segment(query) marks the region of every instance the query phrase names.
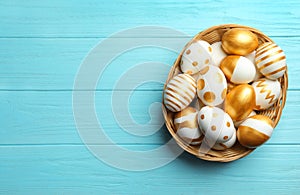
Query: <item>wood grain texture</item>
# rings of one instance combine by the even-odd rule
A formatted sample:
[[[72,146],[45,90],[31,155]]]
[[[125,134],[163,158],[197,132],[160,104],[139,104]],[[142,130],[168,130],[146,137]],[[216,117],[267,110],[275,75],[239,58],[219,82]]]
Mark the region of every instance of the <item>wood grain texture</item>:
[[[298,63],[300,36],[300,1],[294,0],[269,2],[256,0],[237,2],[232,0],[204,1],[154,0],[150,1],[142,0],[125,1],[119,0],[107,1],[89,0],[85,1],[73,0],[46,0],[42,1],[2,0],[0,4],[0,155],[0,194],[154,194],[196,194],[200,193],[219,194],[234,194],[238,192],[245,194],[300,194],[300,172],[299,159],[300,153],[299,122],[300,94],[300,69]],[[211,26],[226,23],[234,23],[246,25],[259,29],[272,38],[286,52],[289,76],[289,88],[287,102],[281,119],[272,137],[267,143],[245,158],[231,163],[215,163],[199,160],[185,152],[168,165],[150,171],[138,172],[119,170],[104,163],[95,157],[82,142],[76,128],[72,108],[72,96],[74,80],[81,64],[91,49],[116,32],[142,25],[165,26],[184,32],[186,35],[172,35],[159,32],[151,33],[145,30],[139,33],[124,34],[112,40],[111,44],[98,57],[106,57],[117,48],[131,42],[140,43],[146,39],[155,43],[161,41],[176,49],[172,51],[165,48],[147,47],[134,48],[114,58],[99,79],[96,88],[79,88],[80,93],[95,92],[95,102],[96,114],[106,133],[115,143],[129,150],[147,151],[165,144],[171,138],[164,126],[161,129],[162,117],[157,103],[149,110],[149,106],[155,102],[161,102],[162,87],[167,77],[168,71],[184,44],[196,33]],[[158,158],[131,159],[120,155],[120,162],[136,164],[144,160],[153,162],[168,158],[173,151],[164,151]],[[146,70],[128,78],[123,86],[117,84],[123,74],[142,64]],[[139,127],[136,123],[141,124],[154,132],[153,136],[133,136],[130,131]],[[115,154],[105,150],[113,145],[102,144],[96,141],[91,143],[103,148],[104,158]],[[115,111],[120,114],[115,116],[111,109],[113,92],[116,96]],[[166,64],[158,69],[152,69],[157,63]],[[85,107],[88,102],[82,101],[78,107]],[[96,129],[87,123],[86,130]],[[155,80],[141,84],[142,79]],[[124,103],[129,106],[129,111],[122,106]],[[152,116],[152,124],[148,124]],[[122,120],[123,128],[119,125]]]
[[[0,170],[5,177],[0,176],[0,193],[7,194],[41,194],[84,194],[97,192],[103,194],[150,194],[154,192],[158,194],[186,194],[211,193],[215,194],[243,192],[249,194],[253,193],[266,194],[271,192],[274,194],[285,194],[288,192],[298,192],[300,188],[299,184],[300,180],[299,149],[299,145],[289,146],[266,146],[258,149],[258,151],[238,161],[230,163],[216,163],[203,161],[185,153],[168,165],[155,170],[144,172],[131,172],[123,171],[110,167],[97,159],[83,146],[46,146],[33,147],[31,146],[21,147],[9,146],[0,148],[1,163]],[[149,148],[149,146],[137,145],[129,146],[131,150]],[[145,159],[124,159],[124,163],[137,163]],[[146,159],[147,160],[156,161],[160,158],[152,159]],[[112,155],[110,152],[106,155]]]
[[[12,89],[17,90],[72,90],[75,78],[81,64],[92,47],[104,40],[102,39],[39,39],[0,39],[0,63],[2,68],[0,70],[0,90],[7,90]],[[139,72],[140,76],[135,75],[128,80],[128,85],[116,88],[115,84],[127,71],[139,65],[146,66],[144,70],[148,75],[152,75],[153,80],[157,80],[159,82],[149,82],[141,86],[136,90],[161,90],[168,74],[169,68],[157,69],[151,68],[152,63],[162,63],[171,66],[189,38],[152,38],[149,42],[157,43],[158,41],[167,42],[170,48],[175,48],[176,52],[163,48],[151,47],[147,46],[130,50],[125,52],[113,59],[107,66],[100,79],[96,89],[99,90],[117,89],[126,90],[132,90],[129,86],[140,81],[143,76],[144,72]],[[289,89],[299,89],[300,77],[300,66],[298,66],[298,50],[296,49],[300,43],[300,37],[287,38],[275,37],[274,41],[283,48],[287,56],[287,60],[289,76]],[[126,44],[135,40],[132,38],[119,38],[121,39],[111,41],[118,45],[111,45],[104,49],[104,53],[99,54],[95,60],[96,61],[103,57],[107,56],[111,53],[118,47],[126,47]],[[87,88],[82,88],[82,90],[87,90]]]
[[[134,27],[138,25],[159,25],[168,26],[185,32],[191,35],[195,34],[199,31],[214,25],[230,23],[238,23],[255,27],[263,31],[272,36],[299,36],[300,24],[299,5],[298,0],[278,1],[271,3],[258,0],[249,0],[241,2],[237,2],[233,0],[226,0],[212,1],[208,0],[196,2],[191,0],[185,1],[174,0],[158,1],[134,0],[126,3],[122,0],[106,1],[88,0],[83,2],[78,0],[64,1],[57,0],[51,1],[40,1],[30,0],[28,1],[17,0],[13,1],[1,1],[0,6],[1,6],[0,19],[1,23],[0,36],[9,37],[105,37],[121,29]],[[147,36],[147,34],[139,34],[132,37],[143,36]],[[162,33],[157,36],[164,36]]]
[[[5,144],[81,144],[82,142],[79,137],[76,128],[73,116],[72,103],[72,93],[63,91],[61,92],[18,92],[11,91],[5,92],[0,92],[1,111],[2,125],[0,133],[0,143]],[[163,121],[160,106],[150,114],[149,110],[151,103],[161,103],[162,91],[134,91],[130,97],[126,91],[117,92],[117,97],[128,102],[129,111],[118,102],[114,102],[115,110],[112,110],[111,102],[112,92],[106,91],[97,91],[95,97],[96,114],[104,132],[115,142],[121,144],[127,143],[134,144],[164,144],[170,137],[165,127],[160,128]],[[268,144],[300,144],[299,128],[297,122],[299,119],[298,112],[300,108],[300,91],[289,91],[286,106],[283,111],[283,115]],[[154,134],[150,136],[136,136],[131,134],[130,130],[136,128],[138,124],[147,124],[150,120],[152,116],[154,122],[148,126]],[[86,131],[97,128],[86,123]],[[125,118],[128,118],[132,120],[123,121],[123,128],[117,123]],[[78,105],[83,107],[87,106],[87,102],[83,101]],[[129,133],[123,129],[129,130]],[[141,133],[144,130],[140,129]]]

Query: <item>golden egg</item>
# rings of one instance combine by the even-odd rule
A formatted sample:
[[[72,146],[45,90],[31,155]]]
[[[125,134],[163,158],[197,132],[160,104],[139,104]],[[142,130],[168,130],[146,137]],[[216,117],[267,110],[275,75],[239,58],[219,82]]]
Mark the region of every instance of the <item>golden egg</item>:
[[[254,148],[259,146],[266,142],[271,136],[273,131],[274,124],[273,121],[266,116],[262,115],[255,115],[245,120],[239,127],[237,131],[237,137],[241,145],[242,145],[249,148]]]
[[[234,28],[225,32],[222,38],[222,47],[226,53],[231,54],[241,55],[245,55],[249,54],[255,50],[258,46],[258,40],[257,36],[253,33],[251,31],[238,28]]]
[[[229,114],[231,118],[235,121],[239,121],[244,119],[247,118],[252,111],[255,106],[255,92],[252,86],[247,84],[243,84],[235,87],[227,94],[225,101],[224,108],[225,112]]]

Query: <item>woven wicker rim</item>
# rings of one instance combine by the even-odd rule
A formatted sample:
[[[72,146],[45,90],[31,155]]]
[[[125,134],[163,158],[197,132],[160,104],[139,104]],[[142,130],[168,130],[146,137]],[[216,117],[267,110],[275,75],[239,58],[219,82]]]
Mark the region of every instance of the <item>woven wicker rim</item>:
[[[249,149],[242,146],[237,142],[232,148],[227,149],[223,151],[219,151],[211,150],[206,153],[199,153],[199,146],[193,146],[186,143],[180,138],[176,134],[174,130],[173,117],[174,113],[173,113],[167,109],[163,103],[162,108],[166,126],[169,132],[181,148],[193,155],[204,160],[210,161],[227,162],[233,161],[241,158],[251,153],[255,149]],[[259,44],[266,42],[274,42],[267,36],[258,30],[250,27],[241,25],[233,24],[226,24],[222,25],[214,26],[203,31],[194,36],[185,46],[177,58],[169,73],[168,77],[164,86],[165,91],[166,85],[171,79],[178,74],[181,73],[180,68],[180,63],[182,55],[186,48],[192,43],[198,40],[205,40],[211,44],[221,40],[223,34],[230,29],[235,28],[240,28],[249,30],[258,36]],[[267,116],[273,120],[276,127],[280,119],[286,100],[286,95],[288,84],[288,76],[287,70],[282,78],[278,79],[281,85],[282,92],[278,100],[272,107],[267,110],[257,113]]]

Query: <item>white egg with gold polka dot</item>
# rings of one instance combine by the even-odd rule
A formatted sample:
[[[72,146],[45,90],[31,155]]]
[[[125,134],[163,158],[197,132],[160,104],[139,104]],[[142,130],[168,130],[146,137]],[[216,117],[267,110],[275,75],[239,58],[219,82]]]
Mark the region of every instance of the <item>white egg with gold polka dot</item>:
[[[210,64],[212,61],[212,49],[211,45],[207,42],[202,40],[198,40],[187,47],[182,56],[180,66],[183,73],[186,73],[191,75],[196,73],[200,71],[204,66]]]
[[[203,142],[211,148],[215,150],[225,150],[232,147],[236,142],[237,138],[236,137],[236,131],[234,131],[233,135],[229,140],[222,143],[215,143],[210,141],[206,139],[203,140]]]
[[[167,108],[171,111],[173,112],[177,112],[182,110],[188,106],[193,100],[196,94],[196,83],[195,79],[191,76],[187,74],[179,74],[171,79],[166,86],[165,90],[164,91],[164,103]]]
[[[223,143],[229,140],[234,134],[235,128],[232,120],[229,115],[222,110],[222,109],[215,107],[206,106],[202,108],[201,109],[198,114],[198,122],[200,129],[204,134],[205,135],[205,139],[210,141],[210,143]]]
[[[286,70],[286,57],[283,51],[279,46],[274,43],[268,42],[265,43],[260,45],[257,49],[257,51],[255,57],[255,62],[258,69],[264,76],[270,79],[274,80],[278,78],[282,77]]]
[[[195,108],[191,107],[188,107],[179,112],[175,113],[174,118],[175,133],[184,141],[189,144],[193,145],[197,145],[201,143],[202,139],[201,134],[202,136],[202,134],[198,126],[198,112]]]
[[[254,89],[256,98],[256,106],[253,108],[256,110],[263,110],[267,109],[273,105],[278,99],[281,93],[281,86],[279,81],[277,80],[271,80],[266,78],[262,78],[253,83],[252,85]]]
[[[197,81],[197,94],[200,100],[206,105],[212,106],[216,106],[222,104],[226,96],[227,90],[227,82],[225,77],[222,71],[217,67],[212,65],[207,66],[201,70]]]

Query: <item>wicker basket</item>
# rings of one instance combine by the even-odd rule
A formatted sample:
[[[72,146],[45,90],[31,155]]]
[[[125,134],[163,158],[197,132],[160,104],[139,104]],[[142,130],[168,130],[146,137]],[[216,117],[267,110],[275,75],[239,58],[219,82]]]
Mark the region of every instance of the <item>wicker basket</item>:
[[[199,152],[200,146],[193,146],[186,143],[180,138],[176,134],[174,131],[174,126],[173,121],[174,113],[166,109],[164,103],[162,107],[166,126],[168,130],[177,143],[181,147],[186,151],[202,159],[210,161],[228,162],[236,160],[245,156],[252,152],[255,149],[244,148],[246,147],[241,146],[238,142],[232,147],[223,151],[210,150],[203,153]],[[178,74],[181,73],[180,67],[180,63],[182,55],[184,51],[191,43],[201,39],[206,41],[211,44],[218,41],[221,41],[222,35],[228,30],[232,28],[241,28],[249,30],[256,34],[258,38],[260,44],[267,42],[273,42],[270,38],[261,32],[255,29],[250,27],[233,24],[226,24],[212,27],[199,33],[195,36],[188,42],[179,55],[171,69],[169,73],[168,78],[164,87],[165,91],[166,85],[171,79]],[[284,107],[286,99],[286,93],[288,85],[288,76],[286,71],[283,77],[282,76],[279,80],[281,84],[282,91],[281,95],[276,103],[272,107],[267,110],[257,113],[267,116],[273,120],[275,125],[276,126],[280,119],[283,107]]]

